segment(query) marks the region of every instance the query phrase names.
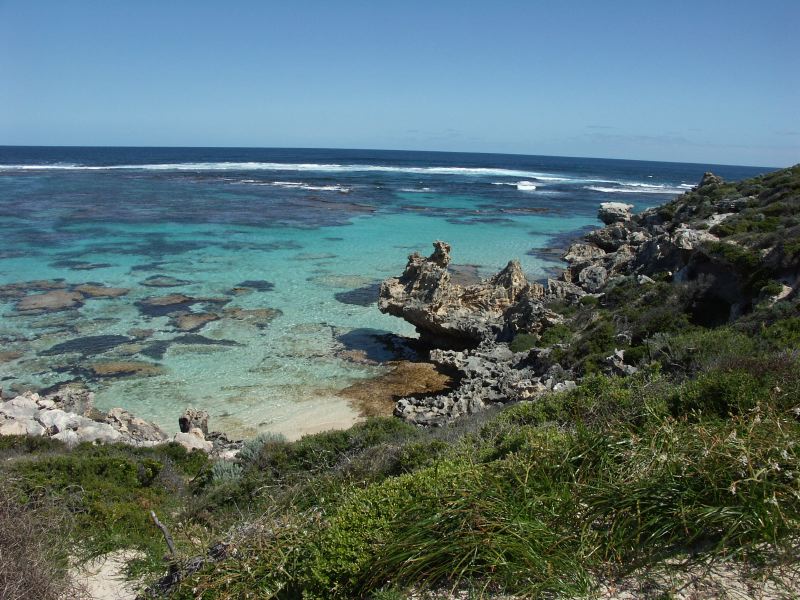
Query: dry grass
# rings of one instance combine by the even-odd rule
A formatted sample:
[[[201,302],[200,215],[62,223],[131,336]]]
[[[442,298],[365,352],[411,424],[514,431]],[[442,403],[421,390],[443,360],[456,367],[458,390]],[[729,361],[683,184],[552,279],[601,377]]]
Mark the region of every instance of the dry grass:
[[[0,597],[4,600],[59,600],[67,598],[78,600],[88,597],[83,589],[69,579],[67,570],[70,544],[67,532],[69,528],[69,515],[65,510],[46,500],[35,503],[23,504],[12,491],[11,481],[0,482]]]

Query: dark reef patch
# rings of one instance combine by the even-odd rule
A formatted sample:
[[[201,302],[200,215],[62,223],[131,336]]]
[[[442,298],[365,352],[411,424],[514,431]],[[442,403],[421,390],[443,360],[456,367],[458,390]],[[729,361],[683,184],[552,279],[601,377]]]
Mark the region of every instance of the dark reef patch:
[[[159,340],[149,344],[142,350],[138,354],[157,360],[162,360],[170,344],[170,340]]]
[[[214,339],[198,334],[186,334],[175,337],[170,341],[174,344],[195,345],[214,346],[239,347],[244,345],[233,340],[223,339]]]
[[[370,306],[377,303],[381,282],[376,282],[348,291],[338,292],[334,294],[335,299],[340,302],[346,304],[362,306]]]
[[[192,306],[200,301],[199,300],[180,294],[171,294],[171,295],[160,297],[152,297],[137,301],[134,304],[143,316],[154,317],[168,316],[180,312],[189,312]]]
[[[397,360],[414,360],[419,359],[422,348],[414,339],[405,338],[384,330],[368,328],[357,328],[348,331],[339,333],[334,330],[336,340],[342,345],[342,349],[337,353],[342,358],[353,360],[355,356],[358,362],[370,362],[379,363]]]
[[[246,280],[239,283],[234,287],[239,288],[248,288],[256,291],[265,292],[273,290],[276,284],[266,280]]]
[[[59,269],[66,268],[71,270],[80,271],[92,270],[114,266],[109,263],[94,263],[72,259],[61,259],[50,263],[50,267]]]
[[[141,282],[141,285],[148,287],[176,287],[190,284],[190,281],[176,278],[171,276],[161,274],[157,274],[146,278],[145,280]]]
[[[41,355],[48,356],[69,353],[80,353],[85,357],[100,354],[112,349],[120,345],[133,341],[132,338],[121,335],[99,335],[78,338],[57,344],[46,350],[39,353]]]
[[[293,250],[300,249],[304,246],[296,242],[290,241],[260,242],[248,241],[229,241],[219,245],[220,248],[228,250],[255,250],[265,252],[284,250]]]

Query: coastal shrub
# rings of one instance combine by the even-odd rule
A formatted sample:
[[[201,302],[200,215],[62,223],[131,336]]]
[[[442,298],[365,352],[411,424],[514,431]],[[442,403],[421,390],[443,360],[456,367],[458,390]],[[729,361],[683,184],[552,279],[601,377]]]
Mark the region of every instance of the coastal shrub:
[[[786,256],[793,258],[800,257],[800,237],[796,237],[794,238],[790,238],[783,242],[783,251]]]
[[[16,493],[22,502],[40,502],[45,497],[59,503],[74,516],[74,535],[80,538],[82,551],[90,555],[99,555],[122,547],[137,547],[146,551],[155,562],[163,552],[163,540],[150,519],[149,510],[153,509],[163,513],[171,513],[186,502],[189,494],[189,478],[196,476],[209,460],[204,453],[187,453],[183,447],[173,444],[147,448],[137,448],[124,445],[96,445],[83,443],[70,450],[62,449],[56,452],[39,448],[14,460],[11,464],[3,467],[4,475],[13,479]]]
[[[255,463],[263,447],[269,443],[281,443],[286,441],[284,435],[269,432],[265,432],[245,441],[237,456],[237,460],[244,464],[249,465]]]
[[[538,340],[537,336],[531,334],[521,333],[516,335],[510,343],[509,346],[512,352],[525,352],[537,346]]]
[[[211,468],[211,479],[213,484],[217,485],[223,483],[230,483],[235,482],[241,479],[244,470],[241,465],[230,461],[221,460],[214,463]]]
[[[632,312],[630,323],[632,337],[635,342],[639,342],[658,332],[669,333],[685,331],[691,327],[689,315],[678,305],[670,303],[665,303],[658,306],[648,307],[636,312]]]
[[[397,531],[375,561],[369,582],[373,586],[388,579],[401,584],[435,586],[446,582],[451,585],[463,580],[482,580],[487,587],[533,598],[553,592],[563,596],[580,594],[588,589],[589,579],[580,549],[582,535],[571,526],[576,507],[570,494],[570,481],[561,479],[572,448],[563,436],[535,435],[531,432],[528,450],[539,458],[534,462],[529,455],[512,455],[508,459],[463,473],[457,482],[441,486],[432,502],[410,502],[399,514]]]
[[[769,342],[775,347],[781,348],[792,348],[796,349],[800,348],[800,317],[792,317],[779,320],[763,329],[761,333],[763,338]]]
[[[623,432],[612,432],[597,439],[595,452],[602,457],[598,465],[604,475],[595,478],[579,500],[586,508],[583,517],[599,535],[603,555],[610,560],[631,566],[649,563],[675,553],[679,549],[702,548],[707,555],[758,554],[773,552],[791,561],[800,523],[800,505],[795,475],[800,467],[800,448],[797,443],[800,426],[795,420],[769,413],[743,415],[732,419],[698,423],[693,425],[666,420],[642,436],[631,436]]]
[[[604,358],[616,347],[616,329],[613,323],[606,318],[600,318],[583,331],[570,348],[568,352],[564,357],[569,365],[574,364],[587,373],[592,373],[600,371],[604,362]]]
[[[735,268],[741,273],[745,275],[751,274],[758,268],[761,258],[758,252],[743,247],[736,244],[724,242],[711,242],[706,245],[708,252],[712,255],[726,262]]]
[[[585,377],[577,389],[557,394],[548,394],[529,402],[521,402],[505,409],[483,427],[480,433],[481,439],[495,445],[505,436],[525,428],[552,425],[603,429],[623,423],[627,425],[639,425],[667,414],[666,393],[673,386],[655,369],[647,369],[629,377],[621,377],[596,374]],[[496,454],[490,453],[491,459],[498,458]]]
[[[773,280],[761,287],[760,291],[760,295],[765,296],[775,296],[783,291],[783,287],[781,283]]]
[[[729,326],[717,327],[719,328],[708,329],[700,327],[684,332],[669,334],[657,333],[647,339],[646,343],[651,359],[658,362],[664,371],[681,374],[683,376],[692,376],[706,368],[710,368],[731,357],[760,353],[762,344],[759,338],[737,330]]]
[[[329,469],[339,462],[366,448],[413,437],[418,433],[416,428],[398,419],[373,417],[346,430],[332,431],[305,436],[296,442],[269,441],[263,445],[255,463],[256,467],[276,480],[282,480],[295,475],[312,473]]]
[[[571,338],[572,334],[571,328],[566,324],[557,324],[545,330],[541,335],[539,342],[540,346],[547,347],[555,344],[567,342]]]

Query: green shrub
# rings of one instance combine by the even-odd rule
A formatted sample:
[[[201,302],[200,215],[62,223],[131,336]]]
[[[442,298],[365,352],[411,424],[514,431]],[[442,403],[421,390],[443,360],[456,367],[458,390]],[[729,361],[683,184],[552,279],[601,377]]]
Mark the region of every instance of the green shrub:
[[[707,248],[710,254],[723,260],[734,267],[740,272],[747,275],[751,274],[758,268],[761,259],[759,253],[735,244],[723,242],[712,242],[707,244]]]
[[[531,334],[521,333],[516,335],[510,343],[509,346],[512,352],[524,352],[536,347],[538,340],[537,336]]]
[[[569,341],[572,335],[571,328],[566,324],[557,324],[545,330],[540,337],[539,344],[544,347],[552,346],[552,345]]]

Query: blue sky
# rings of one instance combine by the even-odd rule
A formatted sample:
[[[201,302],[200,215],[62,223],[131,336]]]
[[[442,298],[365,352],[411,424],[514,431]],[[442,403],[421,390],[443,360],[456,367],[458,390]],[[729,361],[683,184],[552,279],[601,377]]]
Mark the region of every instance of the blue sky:
[[[604,157],[776,166],[800,163],[800,1],[533,1],[294,1],[0,0],[0,144],[330,147],[445,150]]]

